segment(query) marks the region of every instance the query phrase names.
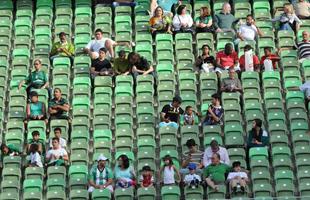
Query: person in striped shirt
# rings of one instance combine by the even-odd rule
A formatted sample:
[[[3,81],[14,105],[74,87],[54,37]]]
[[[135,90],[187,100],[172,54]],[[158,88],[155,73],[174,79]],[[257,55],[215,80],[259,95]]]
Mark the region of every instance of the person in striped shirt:
[[[310,58],[310,49],[309,32],[307,31],[303,31],[302,34],[303,39],[302,41],[298,43],[297,48],[298,46],[299,58],[299,62],[301,63],[305,60],[309,60]]]

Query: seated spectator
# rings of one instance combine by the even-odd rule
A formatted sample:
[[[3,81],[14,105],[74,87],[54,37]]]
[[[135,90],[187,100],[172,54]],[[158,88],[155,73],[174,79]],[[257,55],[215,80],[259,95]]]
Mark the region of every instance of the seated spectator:
[[[225,174],[228,173],[231,169],[231,167],[226,164],[220,162],[221,157],[219,153],[213,153],[212,157],[211,158],[211,164],[207,166],[204,170],[204,177],[208,186],[212,188],[213,190],[218,191],[219,187],[219,185],[223,185],[225,182]]]
[[[211,125],[223,125],[223,121],[224,109],[221,107],[220,102],[220,95],[218,94],[214,94],[210,97],[212,97],[212,101],[208,108],[208,110],[206,114],[206,116],[203,123],[204,126]]]
[[[173,16],[174,11],[177,6],[181,5],[182,1],[180,0],[151,0],[150,7],[151,13],[154,13],[154,11],[158,6],[162,8],[163,8],[164,14],[165,15],[169,16]]]
[[[299,62],[301,63],[305,60],[309,60],[310,58],[310,49],[309,32],[307,31],[303,31],[302,34],[303,39],[302,41],[298,43]]]
[[[201,179],[200,175],[197,175],[196,172],[196,165],[194,163],[190,163],[188,166],[189,174],[185,175],[184,180],[185,185],[192,189],[196,189],[199,185],[201,183]]]
[[[113,65],[114,73],[117,75],[127,75],[132,72],[131,71],[128,59],[126,56],[126,52],[124,50],[120,50],[118,54],[119,57],[114,59]]]
[[[67,143],[66,139],[62,138],[61,135],[62,131],[61,128],[57,127],[55,128],[54,129],[54,138],[58,138],[59,139],[59,143],[60,147],[66,149],[67,145]],[[49,148],[53,148],[53,140],[51,137],[49,144]]]
[[[147,59],[135,52],[131,52],[128,56],[129,63],[132,70],[132,72],[135,78],[139,75],[146,75],[150,74],[153,75],[154,68],[153,67],[149,62]]]
[[[30,147],[29,151],[30,153],[29,157],[30,161],[28,166],[31,167],[43,167],[43,166],[40,153],[39,151],[39,147],[38,144],[31,144]]]
[[[48,80],[47,75],[42,69],[41,71],[42,65],[42,64],[40,60],[38,59],[35,60],[34,61],[34,66],[35,70],[30,73],[26,79],[21,81],[19,84],[19,90],[25,82],[27,85],[27,89],[26,89],[28,94],[34,89],[47,89],[49,92],[48,84],[49,84]]]
[[[247,145],[248,149],[249,149],[253,147],[263,147],[268,145],[269,141],[269,137],[267,131],[265,131],[262,127],[262,120],[260,119],[255,119],[253,122],[253,127],[250,131],[248,135]]]
[[[114,170],[116,182],[116,188],[124,188],[135,187],[136,183],[136,175],[133,166],[130,165],[130,163],[129,159],[126,155],[122,155],[117,158],[118,162],[118,165],[115,166],[115,170]]]
[[[97,163],[93,165],[89,173],[88,178],[89,185],[88,192],[92,193],[95,189],[99,189],[103,190],[104,189],[108,189],[112,194],[113,192],[113,173],[111,169],[106,166],[106,161],[108,160],[105,156],[101,155],[100,155],[97,160]]]
[[[44,145],[43,144],[40,140],[40,132],[38,131],[33,131],[32,134],[32,138],[28,144],[27,145],[27,152],[30,153],[30,147],[33,143],[34,144],[38,145],[38,151],[41,155],[43,153],[43,149]]]
[[[201,7],[200,10],[200,16],[195,18],[196,29],[196,33],[210,32],[214,32],[212,19],[210,8],[206,7]]]
[[[185,5],[180,5],[177,9],[177,14],[174,16],[172,24],[173,24],[175,34],[176,33],[193,33],[193,29],[192,28],[193,24],[193,20],[191,16],[187,13],[187,9]]]
[[[140,185],[142,188],[151,187],[152,187],[154,183],[154,179],[151,168],[149,167],[151,166],[143,166],[142,170],[142,174],[141,174],[139,179]]]
[[[246,45],[244,48],[244,55],[242,55],[239,59],[239,64],[241,72],[248,71],[253,71],[260,72],[260,63],[259,58],[255,55],[253,54],[256,53],[252,51],[252,47],[250,45]],[[248,61],[246,58],[246,54],[247,55],[250,57],[252,56],[252,62],[249,57]],[[247,62],[245,61],[247,60]]]
[[[107,51],[105,48],[101,48],[99,51],[99,57],[93,60],[92,60],[90,72],[91,72],[91,76],[93,79],[97,76],[113,76],[114,73],[113,72],[112,66],[109,60],[106,59],[106,55]]]
[[[264,50],[264,56],[261,57],[261,59],[260,63],[262,68],[264,68],[265,71],[272,71],[277,69],[277,64],[280,60],[280,57],[278,55],[274,54],[271,52],[271,48],[269,47],[265,47]]]
[[[159,127],[171,126],[177,129],[178,128],[179,118],[184,112],[182,108],[180,106],[182,102],[182,100],[179,96],[175,96],[173,99],[171,104],[168,104],[163,107],[161,113],[160,118],[161,116],[161,122],[159,123]]]
[[[1,153],[2,157],[9,156],[18,156],[20,154],[20,150],[19,149],[16,145],[12,144],[5,145],[7,144],[3,143],[1,145]]]
[[[163,165],[160,169],[159,173],[159,177],[162,177],[163,179],[163,181],[162,181],[164,185],[173,185],[177,182],[178,182],[177,180],[180,180],[180,175],[178,170],[174,164],[172,158],[169,156],[171,155],[166,155],[163,159],[164,164]],[[177,178],[177,179],[176,181],[175,176],[176,174]]]
[[[195,164],[196,168],[195,169],[198,173],[202,173],[201,168],[203,168],[202,161],[203,152],[201,152],[198,148],[194,139],[189,139],[188,141],[187,139],[186,145],[188,149],[188,151],[185,151],[183,155],[182,168],[180,171],[181,174],[188,174],[189,172],[188,168],[189,164]]]
[[[217,32],[231,32],[235,33],[235,31],[233,27],[239,20],[234,17],[235,16],[231,14],[231,7],[229,3],[227,2],[226,1],[223,5],[222,10],[220,13],[216,14],[215,13],[214,24],[216,31]]]
[[[241,164],[239,161],[235,161],[234,163],[233,161],[232,168],[233,168],[231,172],[229,172],[227,179],[227,181],[229,184],[230,189],[232,190],[233,194],[236,194],[239,187],[243,194],[245,193],[247,184],[249,180],[248,181],[248,176],[246,172],[242,171]]]
[[[195,63],[197,70],[197,71],[204,72],[214,72],[215,60],[215,58],[211,55],[210,54],[211,49],[209,45],[206,44],[202,46],[202,55],[198,56]]]
[[[295,15],[293,7],[291,4],[285,4],[284,7],[284,11],[280,16],[276,17],[270,21],[275,22],[280,22],[280,25],[279,30],[297,31],[299,30],[300,24],[302,24],[302,23],[299,18]]]
[[[153,38],[155,38],[156,34],[159,33],[165,33],[172,34],[171,27],[171,22],[172,24],[170,17],[164,15],[162,7],[157,7],[155,10],[154,15],[150,20],[149,22],[150,26],[150,30],[152,34]]]
[[[304,0],[298,0],[298,2],[294,4],[294,8],[297,16],[299,19],[310,19],[310,3]]]
[[[55,88],[54,91],[54,98],[49,101],[49,109],[50,119],[68,119],[68,112],[70,107],[67,100],[63,98],[62,97],[61,91],[60,88]]]
[[[114,0],[112,4],[112,5],[114,8],[120,6],[128,6],[135,7],[137,4],[138,3],[134,1],[136,0]]]
[[[74,47],[72,43],[67,41],[66,34],[67,33],[62,32],[60,33],[59,34],[59,41],[54,43],[52,47],[52,49],[50,55],[51,56],[50,58],[52,62],[54,58],[61,57],[66,57],[70,58],[71,65],[73,64],[73,60],[74,52],[75,51]]]
[[[220,156],[219,159],[220,162],[225,164],[228,165],[230,164],[230,161],[228,153],[226,149],[226,148],[219,146],[218,142],[216,140],[212,140],[209,147],[206,148],[204,153],[203,156],[203,164],[205,168],[211,164],[213,156],[215,153],[219,155]]]
[[[252,15],[247,15],[246,22],[245,24],[241,25],[237,33],[238,40],[235,40],[235,44],[238,45],[240,41],[255,41],[255,38],[258,34],[260,37],[264,35],[263,34],[259,28],[256,25]]]
[[[227,43],[224,50],[217,53],[216,58],[216,63],[217,67],[216,67],[215,71],[218,75],[220,77],[222,72],[227,71],[231,68],[236,70],[236,71],[240,70],[239,65],[238,56],[237,52],[234,51],[233,46],[231,43]]]
[[[183,121],[184,119],[183,125],[185,126],[190,125],[194,125],[196,123],[198,118],[195,117],[199,115],[196,111],[194,111],[192,106],[186,106],[184,115],[183,116]],[[196,119],[196,122],[195,121]]]
[[[46,124],[47,123],[45,107],[45,104],[42,102],[38,100],[38,93],[34,91],[32,91],[29,96],[30,96],[31,102],[27,103],[26,110],[26,123],[31,120],[45,120]]]
[[[53,138],[52,141],[52,148],[49,150],[48,151],[46,155],[46,160],[48,164],[46,165],[51,166],[64,166],[67,161],[68,163],[69,159],[68,155],[65,149],[60,146],[59,142],[59,138]]]
[[[307,81],[303,84],[301,86],[294,88],[289,89],[291,90],[300,91],[304,93],[305,95],[305,102],[306,108],[309,108],[310,96],[310,80]]]
[[[230,69],[229,70],[229,77],[226,78],[221,81],[221,92],[237,92],[241,93],[243,92],[241,84],[239,79],[235,77],[235,73],[236,73],[234,69],[232,68]]]

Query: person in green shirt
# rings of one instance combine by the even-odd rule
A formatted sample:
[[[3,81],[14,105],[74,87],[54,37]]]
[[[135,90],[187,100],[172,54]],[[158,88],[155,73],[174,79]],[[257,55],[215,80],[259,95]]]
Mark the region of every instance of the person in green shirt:
[[[129,62],[127,58],[126,57],[126,52],[124,50],[120,50],[122,51],[119,51],[118,55],[119,57],[115,59],[113,65],[114,71],[116,75],[128,75],[130,72],[131,71]]]
[[[219,187],[219,185],[224,183],[225,181],[225,174],[227,174],[231,169],[231,167],[227,165],[220,162],[220,156],[218,153],[214,153],[211,158],[211,164],[205,168],[203,174],[208,186],[217,191],[218,191]]]
[[[212,20],[211,13],[210,9],[207,7],[201,7],[200,10],[200,16],[196,17],[195,19],[196,29],[196,33],[211,32],[213,32],[213,24]]]
[[[60,33],[59,34],[59,41],[53,44],[50,55],[51,56],[51,60],[52,62],[54,58],[59,57],[69,57],[72,65],[73,61],[73,58],[75,49],[73,44],[67,41],[66,34],[67,33],[62,32]]]

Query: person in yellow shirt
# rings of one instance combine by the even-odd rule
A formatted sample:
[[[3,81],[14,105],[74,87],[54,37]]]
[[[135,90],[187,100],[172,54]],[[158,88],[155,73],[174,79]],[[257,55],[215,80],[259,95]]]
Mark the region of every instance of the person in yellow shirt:
[[[57,57],[69,57],[72,65],[74,57],[74,50],[75,52],[74,46],[72,43],[67,41],[66,35],[64,32],[60,32],[62,33],[59,33],[59,41],[54,43],[52,47],[52,49],[50,55],[51,56],[50,58],[53,63],[53,59]]]

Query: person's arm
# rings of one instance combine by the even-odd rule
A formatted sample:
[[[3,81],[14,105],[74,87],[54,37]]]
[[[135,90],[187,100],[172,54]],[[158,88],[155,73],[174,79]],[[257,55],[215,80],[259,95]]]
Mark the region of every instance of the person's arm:
[[[57,54],[58,50],[57,45],[56,47],[56,43],[54,43],[51,50],[50,55],[51,56],[53,56]]]
[[[219,20],[218,15],[215,15],[214,20],[214,26],[216,30],[216,32],[221,32],[221,30],[218,25]]]
[[[57,107],[58,109],[63,111],[68,112],[70,107],[68,103],[63,104],[65,105],[57,105]]]
[[[260,28],[256,26],[256,24],[254,20],[253,19],[253,24],[256,29],[258,36],[260,37],[264,36],[264,35]]]
[[[210,16],[210,18],[207,24],[206,23],[206,27],[208,27],[208,28],[212,26],[213,22],[212,18]]]
[[[133,72],[144,73],[145,71],[137,69],[137,67],[135,66],[132,67]]]
[[[184,159],[183,157],[182,168],[186,168],[190,162],[191,160],[191,158],[188,154],[187,158],[185,155]]]
[[[176,30],[179,30],[181,26],[181,23],[179,19],[178,15],[175,15],[172,22],[173,26]]]
[[[237,37],[242,41],[244,41],[244,36],[243,38],[242,33],[241,28],[240,28],[237,33]]]
[[[202,161],[202,165],[205,167],[207,167],[209,164],[208,157],[208,153],[207,149],[208,151],[208,147],[204,152]]]
[[[302,22],[294,13],[294,20],[296,23],[296,30],[297,32],[300,28],[300,24],[301,26]]]
[[[162,123],[163,122],[167,122],[168,124],[169,120],[170,119],[165,118],[166,113],[162,112],[161,111],[161,115],[160,115]]]
[[[237,84],[235,90],[239,92],[242,92],[243,90],[239,79],[237,79]]]
[[[45,83],[41,88],[42,89],[44,89],[48,87],[49,83],[47,80]]]
[[[193,20],[191,16],[189,15],[187,15],[187,22],[188,20],[187,25],[188,27],[192,27],[193,25]]]
[[[227,151],[224,147],[223,149],[224,153],[224,162],[226,165],[230,165],[230,159]]]
[[[227,89],[224,83],[224,81],[221,81],[221,86],[220,90],[221,92],[225,92]]]
[[[26,81],[25,80],[21,80],[23,81],[20,81],[18,88],[20,90],[24,83],[25,85]]]
[[[276,17],[272,19],[271,18],[271,22],[276,22],[280,20],[281,16],[282,15]]]
[[[26,107],[26,118],[29,119],[31,115],[30,106],[29,102]]]
[[[142,74],[145,75],[146,75],[154,71],[154,69],[152,65],[150,65],[149,69]]]
[[[69,159],[68,154],[63,148],[64,153],[62,157],[64,161],[68,161]]]
[[[91,179],[89,179],[89,185],[95,188],[95,189],[99,189],[100,187],[100,186],[95,184],[95,182]]]
[[[177,182],[180,182],[181,180],[181,176],[178,169],[173,165],[173,167],[177,176]]]
[[[85,53],[89,55],[91,54],[91,50],[92,40],[85,46],[84,51]]]
[[[95,68],[96,67],[91,67],[90,71],[91,73],[92,74],[97,75],[101,72],[96,71]]]
[[[224,69],[224,66],[221,65],[221,60],[219,56],[217,54],[216,59],[216,66],[222,69]]]

